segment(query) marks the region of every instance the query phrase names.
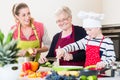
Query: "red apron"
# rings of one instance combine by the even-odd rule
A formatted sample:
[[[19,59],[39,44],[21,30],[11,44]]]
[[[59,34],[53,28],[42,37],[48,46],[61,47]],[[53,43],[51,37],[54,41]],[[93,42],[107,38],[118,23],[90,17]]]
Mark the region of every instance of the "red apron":
[[[101,61],[100,54],[100,47],[102,42],[104,38],[104,36],[101,41],[99,46],[89,45],[88,46],[89,39],[86,46],[86,56],[85,67],[88,66],[92,65],[96,65],[97,62]]]
[[[75,37],[74,28],[72,26],[72,34],[67,37],[63,38],[60,37],[63,35],[60,34],[58,41],[55,48],[56,49],[59,47],[57,46],[63,47],[68,44],[75,42]],[[60,59],[60,65],[68,65],[79,66],[84,65],[84,61],[71,61],[73,60],[69,61],[66,61],[62,59]],[[77,52],[76,50],[75,52],[71,52],[70,54],[76,54]],[[54,52],[54,53],[56,57],[56,52]]]

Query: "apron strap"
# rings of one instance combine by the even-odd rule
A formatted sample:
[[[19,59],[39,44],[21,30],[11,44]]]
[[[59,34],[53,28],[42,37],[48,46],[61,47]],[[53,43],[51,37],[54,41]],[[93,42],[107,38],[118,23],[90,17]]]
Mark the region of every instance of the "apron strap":
[[[39,40],[38,35],[35,28],[33,24],[32,23],[32,28],[36,37],[37,40]]]
[[[18,26],[18,40],[20,40],[20,23]]]
[[[100,43],[99,47],[100,47],[103,41],[104,37],[103,35],[102,41],[101,39]]]
[[[103,35],[102,41],[101,39],[100,43],[99,47],[100,47],[103,41],[104,37]],[[87,44],[88,46],[88,43],[90,39],[88,39]]]

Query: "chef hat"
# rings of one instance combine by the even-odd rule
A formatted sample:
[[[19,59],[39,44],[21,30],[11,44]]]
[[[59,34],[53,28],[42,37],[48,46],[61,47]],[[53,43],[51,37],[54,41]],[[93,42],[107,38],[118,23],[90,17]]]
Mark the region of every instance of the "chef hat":
[[[102,14],[100,14],[92,12],[88,12],[80,11],[78,15],[78,17],[81,17],[79,18],[83,20],[83,28],[93,28],[100,27],[101,28],[102,27],[101,22],[101,21],[104,17],[104,15]]]

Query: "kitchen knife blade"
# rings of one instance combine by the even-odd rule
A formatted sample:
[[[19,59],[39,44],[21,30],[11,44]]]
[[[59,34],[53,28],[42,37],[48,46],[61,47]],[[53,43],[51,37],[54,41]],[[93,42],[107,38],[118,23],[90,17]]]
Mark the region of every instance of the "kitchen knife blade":
[[[56,61],[57,59],[58,58],[52,57],[47,57],[48,61]]]

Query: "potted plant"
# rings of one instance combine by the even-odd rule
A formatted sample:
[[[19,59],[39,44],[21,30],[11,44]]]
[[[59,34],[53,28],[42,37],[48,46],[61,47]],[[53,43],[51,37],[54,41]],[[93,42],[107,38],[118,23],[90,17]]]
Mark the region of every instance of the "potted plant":
[[[12,33],[10,32],[6,38],[5,40],[4,34],[0,31],[0,79],[3,80],[17,80],[17,77],[18,79],[20,69],[19,64],[15,64],[17,63],[17,55],[16,55],[19,50],[19,48],[17,48],[17,41],[16,40],[12,40]]]

